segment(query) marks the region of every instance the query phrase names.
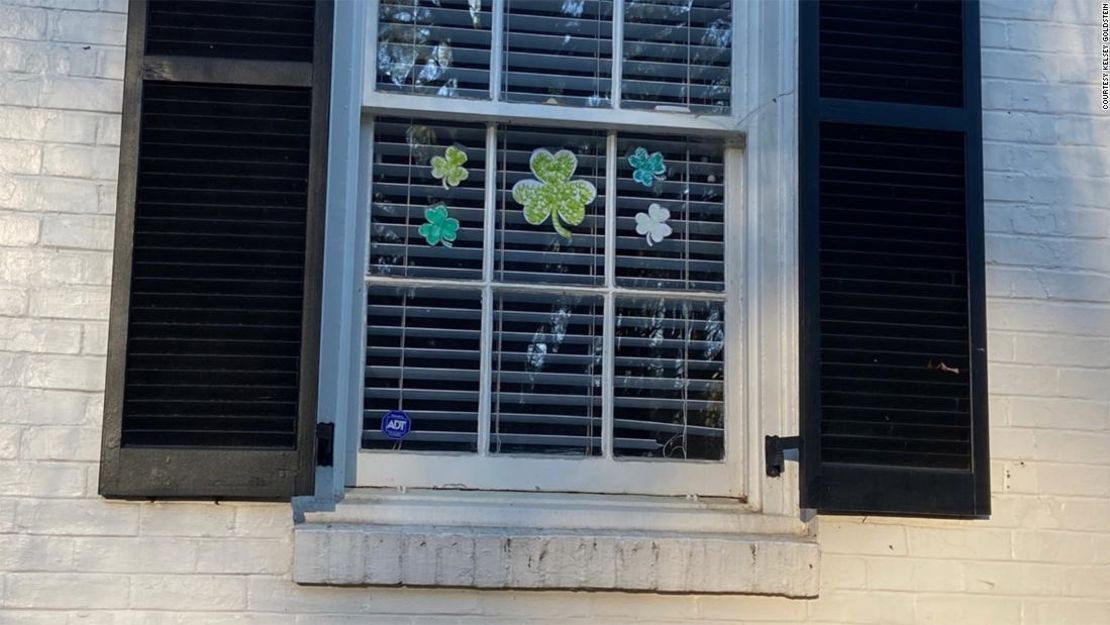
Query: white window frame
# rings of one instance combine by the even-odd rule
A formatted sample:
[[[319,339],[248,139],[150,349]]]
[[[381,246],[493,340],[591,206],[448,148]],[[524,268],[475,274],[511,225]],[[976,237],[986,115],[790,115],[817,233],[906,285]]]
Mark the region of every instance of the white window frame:
[[[763,471],[763,434],[789,435],[797,432],[798,337],[796,175],[796,70],[797,6],[795,2],[737,1],[743,19],[734,28],[733,72],[744,72],[743,80],[734,80],[731,116],[723,117],[684,116],[685,128],[694,131],[738,133],[744,139],[743,196],[745,228],[743,306],[743,405],[744,439],[739,446],[744,461],[742,499],[733,501],[740,511],[762,513],[736,526],[747,532],[777,531],[758,517],[771,514],[797,531],[797,465],[788,462],[781,478],[768,478]],[[358,163],[369,148],[366,133],[359,134],[359,117],[372,102],[366,86],[376,81],[376,63],[365,63],[367,50],[374,50],[376,32],[367,28],[378,2],[338,3],[329,146],[328,210],[325,249],[318,421],[335,424],[335,463],[317,468],[315,507],[368,492],[385,492],[378,489],[356,489],[362,419],[362,389],[365,318],[364,281],[368,247],[368,189]],[[490,101],[445,99],[438,119],[468,119],[478,112],[514,121],[513,114]],[[410,115],[432,105],[425,96],[390,94],[391,103],[379,101],[384,110]],[[516,109],[532,116],[529,107],[541,107],[544,112],[572,113],[582,123],[602,122],[596,110],[522,104]],[[656,527],[645,515],[624,516],[629,527]],[[434,515],[425,518],[412,509],[401,515],[411,523],[433,522]],[[660,112],[639,110],[640,119],[653,125],[662,121]],[[496,524],[503,514],[491,509],[490,523]],[[636,129],[617,123],[616,130]]]
[[[367,487],[608,493],[613,494],[712,496],[741,499],[746,491],[744,463],[747,436],[743,405],[744,383],[743,253],[745,236],[743,194],[743,135],[737,131],[743,47],[732,46],[731,104],[728,115],[697,115],[669,110],[620,109],[623,0],[614,0],[612,106],[592,108],[502,101],[501,92],[504,0],[493,1],[490,100],[480,100],[376,90],[377,10],[367,10],[362,135],[361,171],[369,179],[372,160],[373,118],[380,116],[398,116],[440,122],[453,120],[488,123],[485,150],[487,163],[497,163],[497,123],[525,123],[531,126],[607,131],[606,151],[605,284],[599,287],[509,284],[493,280],[494,240],[497,211],[497,167],[486,166],[483,279],[470,286],[481,289],[483,306],[480,403],[477,452],[454,452],[358,449],[356,486]],[[499,454],[489,452],[494,287],[497,292],[533,290],[552,294],[575,293],[604,296],[605,343],[603,373],[602,454],[598,456],[555,456],[536,454]],[[683,298],[723,302],[725,322],[725,387],[724,454],[720,461],[625,457],[613,456],[613,363],[614,300],[619,296]],[[620,288],[615,285],[617,133],[623,131],[651,132],[661,128],[676,136],[700,135],[721,141],[724,152],[725,178],[725,291],[709,292]],[[420,279],[366,274],[366,286],[460,286],[459,281]],[[733,22],[738,24],[741,2],[733,2]]]

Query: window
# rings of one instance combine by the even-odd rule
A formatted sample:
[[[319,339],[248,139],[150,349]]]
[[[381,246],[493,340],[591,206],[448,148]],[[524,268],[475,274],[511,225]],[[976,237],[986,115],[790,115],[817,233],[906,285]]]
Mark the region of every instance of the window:
[[[732,116],[732,3],[715,0],[668,2],[557,0],[449,1],[381,2],[377,18],[373,82],[363,101],[369,224],[365,371],[358,485],[739,496],[743,494],[741,391],[740,252],[744,235],[740,197],[741,139]]]

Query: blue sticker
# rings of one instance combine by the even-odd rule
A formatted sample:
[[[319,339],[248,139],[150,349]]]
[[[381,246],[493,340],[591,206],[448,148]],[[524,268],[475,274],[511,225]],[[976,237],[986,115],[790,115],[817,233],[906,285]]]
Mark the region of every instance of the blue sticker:
[[[381,424],[381,430],[387,437],[398,440],[403,438],[411,431],[411,420],[407,414],[403,411],[397,410],[391,410],[383,416]]]

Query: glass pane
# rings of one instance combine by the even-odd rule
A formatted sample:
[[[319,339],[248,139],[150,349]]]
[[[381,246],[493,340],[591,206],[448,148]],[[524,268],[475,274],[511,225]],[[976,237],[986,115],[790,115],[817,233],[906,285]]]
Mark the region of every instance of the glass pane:
[[[377,73],[377,89],[429,95],[489,98],[490,51],[492,18],[490,7],[492,0],[381,0],[379,15]]]
[[[511,126],[499,130],[499,162],[495,278],[502,281],[599,285],[604,282],[604,211],[606,135],[600,132]]]
[[[617,188],[617,226],[616,281],[620,287],[724,291],[724,173],[723,150],[720,142],[653,135],[621,134],[618,141]]]
[[[614,402],[614,455],[686,459],[720,460],[724,456],[724,310],[721,302],[635,298],[617,298],[616,303]]]
[[[362,448],[455,451],[476,451],[480,385],[481,291],[419,288],[371,287],[368,294],[367,347]],[[390,438],[383,431],[383,417],[390,411],[403,411],[411,421],[411,431],[401,439]]]
[[[731,89],[732,3],[728,0],[627,0],[625,5],[622,90],[622,107],[674,108],[696,112],[726,114],[730,111]]]
[[[612,61],[612,2],[608,0],[506,0],[503,91],[506,101],[529,102],[573,106],[610,107]]]
[[[448,126],[411,120],[380,118],[375,120],[372,171],[371,238],[369,270],[372,274],[434,278],[480,279],[482,275],[486,126],[457,123]]]
[[[494,453],[535,453],[569,455],[597,455],[601,453],[603,314],[602,297],[561,294],[505,292],[497,295],[494,316],[495,332],[493,348],[492,413],[490,451]]]

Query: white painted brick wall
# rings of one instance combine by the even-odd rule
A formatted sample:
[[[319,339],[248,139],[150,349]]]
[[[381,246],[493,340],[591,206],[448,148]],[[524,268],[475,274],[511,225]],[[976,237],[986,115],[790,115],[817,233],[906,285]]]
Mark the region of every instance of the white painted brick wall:
[[[983,0],[983,42],[994,516],[989,522],[839,518],[821,518],[818,533],[823,552],[821,597],[813,601],[752,597],[300,587],[290,583],[292,522],[288,505],[106,502],[95,495],[108,304],[126,2],[122,0],[0,0],[0,623],[39,625],[304,625],[588,623],[800,623],[1100,625],[1110,623],[1110,116],[1098,107],[1097,1],[1089,0]]]

